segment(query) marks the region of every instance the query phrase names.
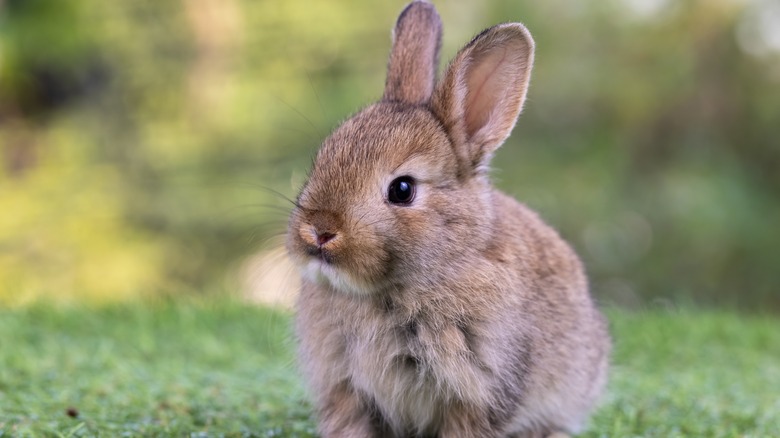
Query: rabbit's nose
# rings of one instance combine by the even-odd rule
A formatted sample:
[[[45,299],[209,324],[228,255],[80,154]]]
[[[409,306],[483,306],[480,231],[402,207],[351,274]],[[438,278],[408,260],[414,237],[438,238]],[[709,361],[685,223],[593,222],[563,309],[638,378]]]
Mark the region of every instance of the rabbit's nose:
[[[335,233],[327,232],[328,231],[320,232],[315,230],[316,237],[316,241],[318,246],[322,246],[333,239],[336,235]]]
[[[309,219],[308,232],[310,237],[310,243],[315,245],[320,248],[337,238],[341,231],[342,219],[338,214],[327,211],[317,211],[312,214]]]

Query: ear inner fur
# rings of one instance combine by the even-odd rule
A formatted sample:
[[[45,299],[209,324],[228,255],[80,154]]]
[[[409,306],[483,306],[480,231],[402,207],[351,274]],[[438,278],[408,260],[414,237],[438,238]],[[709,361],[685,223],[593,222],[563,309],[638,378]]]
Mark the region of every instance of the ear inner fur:
[[[433,92],[438,64],[438,56],[441,43],[441,23],[439,15],[431,4],[423,1],[414,1],[400,14],[393,33],[393,45],[388,63],[388,70],[383,100],[398,101],[416,105],[427,104]]]
[[[471,68],[471,73],[466,79],[468,83],[467,87],[468,91],[466,98],[465,107],[469,109],[466,113],[466,126],[467,136],[472,137],[482,127],[488,122],[492,108],[488,106],[488,99],[482,98],[485,94],[493,96],[501,91],[498,88],[500,79],[496,80],[493,77],[502,73],[501,68],[507,57],[507,48],[495,49],[495,53],[489,53],[484,57],[484,61],[480,63],[472,63]]]

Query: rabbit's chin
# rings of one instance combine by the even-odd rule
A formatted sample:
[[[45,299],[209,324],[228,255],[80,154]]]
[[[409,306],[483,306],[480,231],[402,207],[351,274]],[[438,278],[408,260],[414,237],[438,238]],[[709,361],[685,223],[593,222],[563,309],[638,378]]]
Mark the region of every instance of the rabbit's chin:
[[[358,279],[346,272],[325,262],[316,260],[310,260],[303,266],[303,274],[308,280],[321,285],[328,286],[337,291],[349,294],[358,295],[368,295],[373,293],[377,290],[377,286]]]

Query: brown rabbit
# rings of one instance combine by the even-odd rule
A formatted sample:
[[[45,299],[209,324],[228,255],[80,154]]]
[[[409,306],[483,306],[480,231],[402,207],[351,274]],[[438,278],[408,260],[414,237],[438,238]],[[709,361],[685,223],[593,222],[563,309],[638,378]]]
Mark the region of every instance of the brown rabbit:
[[[431,4],[415,0],[401,14],[396,25],[383,98],[346,121],[324,141],[290,219],[287,244],[290,255],[303,271],[303,283],[297,306],[296,327],[300,342],[300,362],[316,402],[320,432],[324,437],[418,436],[465,437],[542,436],[579,432],[606,383],[610,342],[604,320],[592,301],[581,262],[568,245],[531,210],[491,186],[487,170],[492,155],[511,132],[524,101],[532,68],[534,43],[523,24],[500,24],[480,33],[458,53],[439,82],[435,83],[441,32],[439,15]]]

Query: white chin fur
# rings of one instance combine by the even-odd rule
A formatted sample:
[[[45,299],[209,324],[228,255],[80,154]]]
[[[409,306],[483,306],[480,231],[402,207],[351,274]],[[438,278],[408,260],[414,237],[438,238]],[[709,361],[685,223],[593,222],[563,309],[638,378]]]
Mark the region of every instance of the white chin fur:
[[[374,288],[362,282],[356,280],[348,274],[330,265],[319,260],[310,260],[303,268],[303,275],[308,279],[316,283],[328,285],[332,288],[341,292],[357,295],[366,295],[371,293]]]

